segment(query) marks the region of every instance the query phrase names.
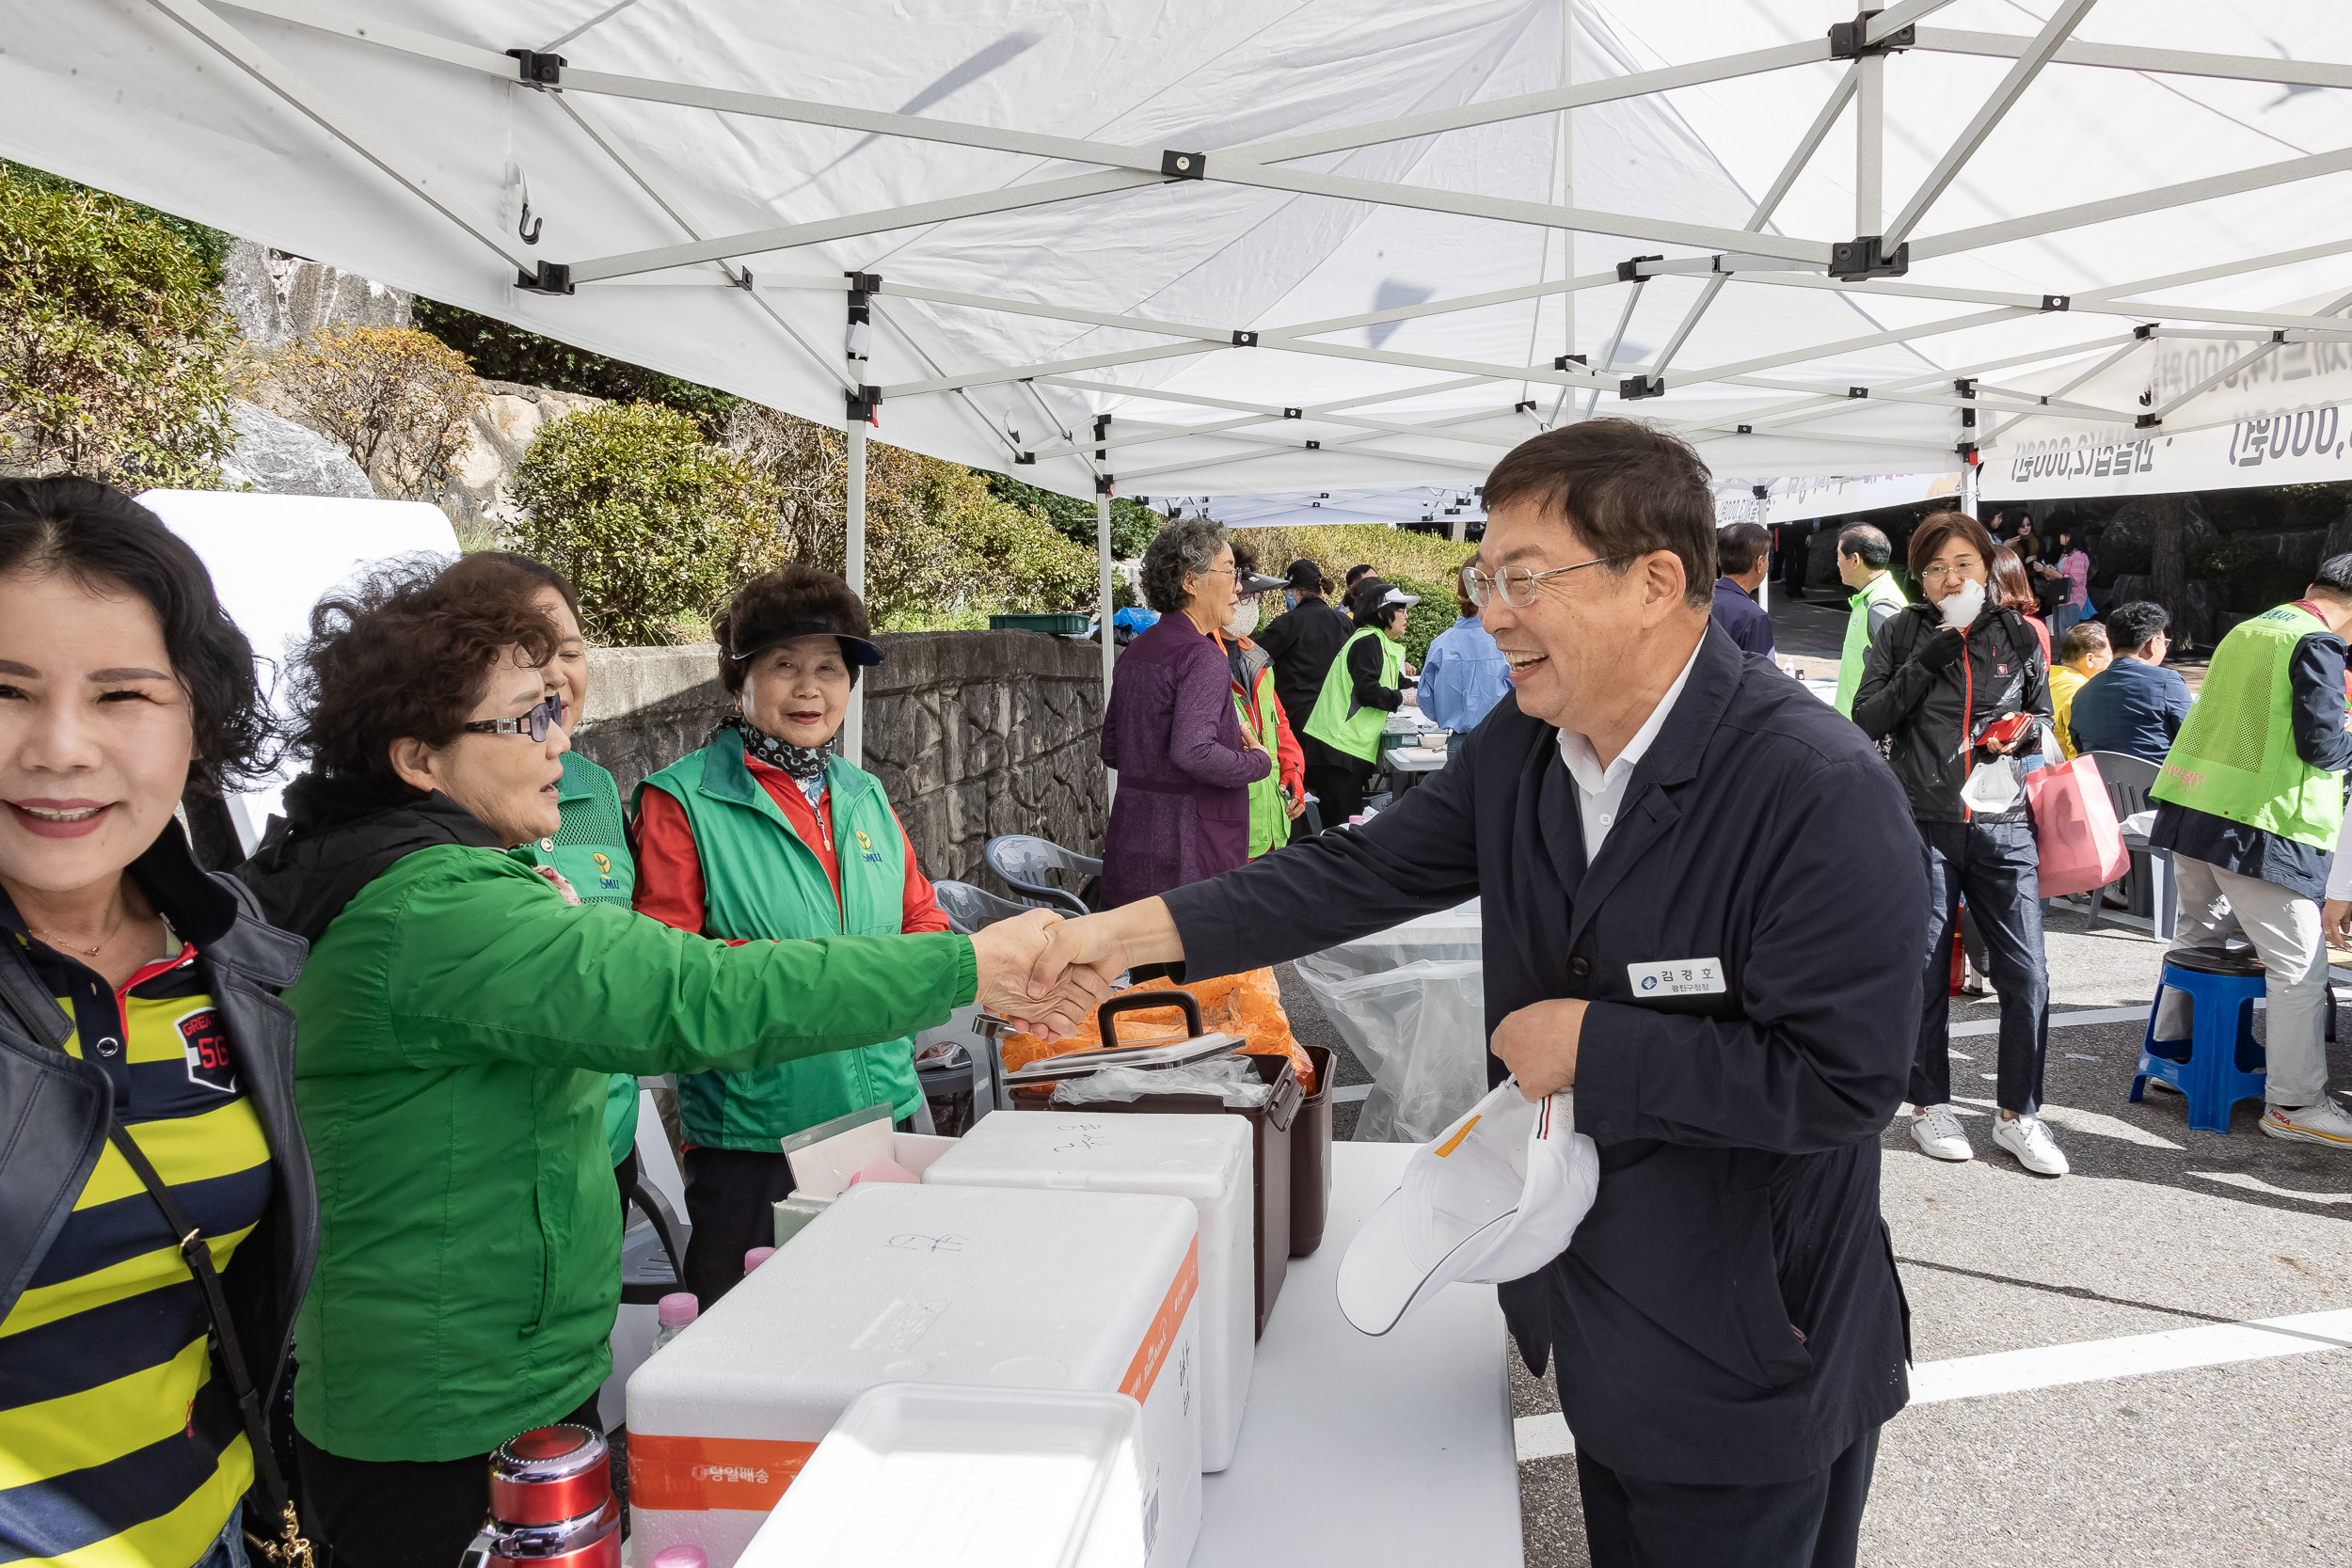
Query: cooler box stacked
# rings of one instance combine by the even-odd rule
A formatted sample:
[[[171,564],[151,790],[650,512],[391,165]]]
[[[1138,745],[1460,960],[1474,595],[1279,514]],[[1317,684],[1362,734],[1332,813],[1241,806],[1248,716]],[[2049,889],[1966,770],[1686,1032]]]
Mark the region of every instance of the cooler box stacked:
[[[627,1393],[633,1558],[641,1561],[672,1544],[702,1546],[712,1568],[732,1566],[831,1428],[858,1395],[880,1385],[906,1383],[1125,1393],[1141,1404],[1139,1461],[1151,1568],[1183,1568],[1197,1534],[1200,1501],[1200,1261],[1195,1203],[1165,1196],[929,1185],[856,1185],[629,1378]]]
[[[1221,1116],[1101,1115],[1084,1108],[987,1117],[924,1172],[924,1184],[1165,1195],[1192,1203],[1198,1216],[1202,1468],[1221,1472],[1231,1464],[1254,1361],[1254,1282],[1252,1139],[1249,1125],[1240,1117]]]

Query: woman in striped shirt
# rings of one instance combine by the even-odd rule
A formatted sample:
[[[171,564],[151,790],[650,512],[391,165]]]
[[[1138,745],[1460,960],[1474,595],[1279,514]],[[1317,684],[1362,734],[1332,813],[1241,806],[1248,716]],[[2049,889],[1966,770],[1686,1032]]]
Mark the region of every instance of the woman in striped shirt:
[[[239,884],[199,868],[173,814],[186,788],[208,792],[251,768],[266,734],[250,646],[221,610],[204,565],[151,514],[105,485],[64,479],[0,484],[0,1098],[11,1128],[0,1149],[0,1560],[243,1568],[239,1503],[261,1471],[276,1482],[264,1415],[275,1401],[295,1310],[316,1250],[315,1199],[293,1100],[293,1018],[272,993],[299,974],[303,943],[261,924]],[[216,1273],[220,1305],[241,1357],[207,1345],[215,1323],[198,1270]],[[255,1525],[273,1537],[283,1520],[265,1509]]]

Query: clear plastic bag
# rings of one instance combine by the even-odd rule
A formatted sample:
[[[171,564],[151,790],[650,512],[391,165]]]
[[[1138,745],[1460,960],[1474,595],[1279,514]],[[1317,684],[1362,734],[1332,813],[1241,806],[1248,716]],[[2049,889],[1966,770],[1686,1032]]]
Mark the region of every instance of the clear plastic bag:
[[[1215,1094],[1230,1107],[1253,1108],[1265,1105],[1274,1088],[1261,1080],[1255,1069],[1236,1055],[1230,1053],[1170,1069],[1115,1068],[1057,1083],[1051,1099],[1055,1105],[1074,1105],[1109,1101],[1129,1101],[1159,1094]]]
[[[1487,1093],[1481,907],[1476,899],[1296,960],[1296,969],[1344,1041],[1375,1079],[1353,1134],[1356,1142],[1430,1142]]]

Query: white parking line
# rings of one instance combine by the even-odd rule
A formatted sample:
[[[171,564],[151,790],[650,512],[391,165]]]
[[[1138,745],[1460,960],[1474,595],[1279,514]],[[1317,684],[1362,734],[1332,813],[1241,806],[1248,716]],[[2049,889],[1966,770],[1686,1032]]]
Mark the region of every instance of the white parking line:
[[[1330,1099],[1336,1103],[1359,1101],[1367,1098],[1372,1091],[1374,1085],[1367,1084],[1336,1086],[1332,1091]]]
[[[2215,1324],[1923,1363],[1911,1369],[1911,1404],[1916,1405],[2352,1348],[2352,1309],[2302,1314],[2245,1323]],[[1519,1461],[1572,1454],[1573,1440],[1560,1412],[1518,1418],[1514,1424]]]
[[[2054,1028],[2130,1022],[2144,1022],[2149,1014],[2147,1005],[2131,1007],[2074,1010],[2052,1013],[2049,1025]],[[1950,1037],[1996,1034],[1999,1027],[1998,1019],[1983,1019],[1949,1025],[1948,1033]]]

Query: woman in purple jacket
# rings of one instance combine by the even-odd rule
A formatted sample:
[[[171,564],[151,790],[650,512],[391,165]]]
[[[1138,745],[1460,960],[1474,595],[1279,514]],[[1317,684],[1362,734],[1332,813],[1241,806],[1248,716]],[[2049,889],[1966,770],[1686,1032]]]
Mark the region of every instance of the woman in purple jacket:
[[[1235,718],[1226,657],[1212,636],[1232,614],[1238,592],[1232,549],[1223,526],[1205,519],[1188,519],[1165,526],[1146,551],[1141,566],[1142,593],[1161,618],[1120,653],[1100,752],[1118,775],[1099,892],[1104,908],[1124,905],[1240,866],[1248,860],[1248,785],[1267,774],[1273,760]]]

